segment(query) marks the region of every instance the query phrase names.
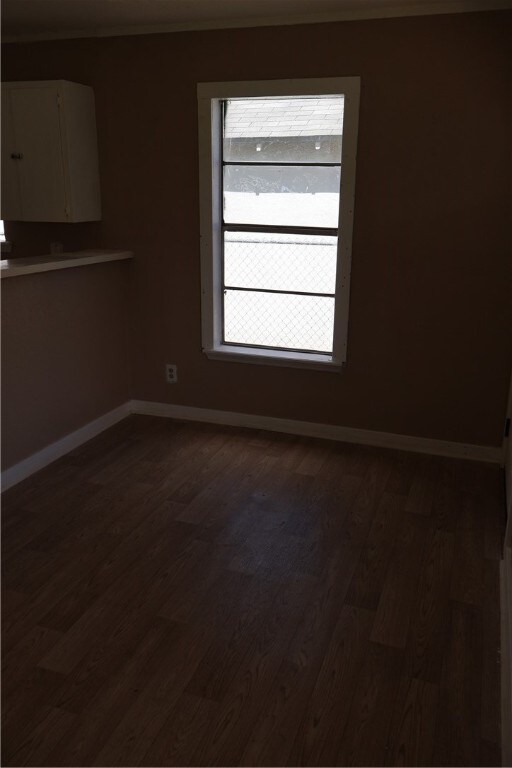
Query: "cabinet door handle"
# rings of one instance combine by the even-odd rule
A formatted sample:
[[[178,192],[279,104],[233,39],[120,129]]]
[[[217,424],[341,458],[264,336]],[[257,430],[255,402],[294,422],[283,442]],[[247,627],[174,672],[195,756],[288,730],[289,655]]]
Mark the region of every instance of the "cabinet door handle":
[[[11,153],[11,159],[15,160],[19,160],[23,159],[23,154],[21,153]]]

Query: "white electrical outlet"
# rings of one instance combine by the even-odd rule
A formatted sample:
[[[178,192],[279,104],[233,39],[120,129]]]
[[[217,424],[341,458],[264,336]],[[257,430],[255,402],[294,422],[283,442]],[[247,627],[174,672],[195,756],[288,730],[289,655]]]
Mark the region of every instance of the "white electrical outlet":
[[[178,380],[177,375],[177,364],[166,364],[165,370],[167,383],[171,384],[175,384]]]

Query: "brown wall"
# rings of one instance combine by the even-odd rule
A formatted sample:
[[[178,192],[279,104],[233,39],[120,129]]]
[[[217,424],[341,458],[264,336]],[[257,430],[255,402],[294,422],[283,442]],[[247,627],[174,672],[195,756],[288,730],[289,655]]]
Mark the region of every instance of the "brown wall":
[[[118,262],[10,278],[2,280],[2,467],[7,468],[125,402],[129,399],[131,387],[127,358],[126,325],[128,262]]]
[[[134,398],[292,418],[464,442],[497,445],[501,439],[511,361],[510,330],[512,326],[510,236],[510,167],[509,52],[511,13],[499,12],[295,26],[64,41],[5,46],[3,79],[69,79],[94,86],[96,97],[104,218],[99,225],[12,225],[10,231],[19,254],[47,251],[50,239],[62,239],[66,248],[90,246],[130,247],[136,252],[131,296],[133,392]],[[348,358],[346,372],[340,374],[210,361],[201,353],[198,168],[196,83],[201,81],[314,77],[360,75],[362,80]],[[179,383],[173,387],[164,383],[164,362],[178,363]]]

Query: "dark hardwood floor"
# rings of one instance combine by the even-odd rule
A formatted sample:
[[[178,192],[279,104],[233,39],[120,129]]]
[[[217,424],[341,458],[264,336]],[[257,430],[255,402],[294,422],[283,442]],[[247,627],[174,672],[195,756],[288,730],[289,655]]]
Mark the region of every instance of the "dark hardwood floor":
[[[295,437],[133,416],[3,495],[3,766],[354,765],[500,765],[500,702],[498,569],[504,517],[501,471],[497,466]]]

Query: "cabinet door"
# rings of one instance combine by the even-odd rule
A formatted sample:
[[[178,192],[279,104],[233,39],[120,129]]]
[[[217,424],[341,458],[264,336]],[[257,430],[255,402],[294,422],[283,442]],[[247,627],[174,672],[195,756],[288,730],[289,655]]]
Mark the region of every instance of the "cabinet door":
[[[67,221],[65,178],[61,136],[58,91],[56,87],[11,88],[11,106],[14,134],[17,150],[24,156],[17,162],[20,185],[22,217],[24,221]]]
[[[2,148],[1,157],[2,166],[1,183],[1,219],[6,220],[20,220],[22,216],[21,201],[19,181],[19,160],[15,158],[19,153],[14,136],[10,96],[10,90],[2,88],[1,107],[1,144]]]

